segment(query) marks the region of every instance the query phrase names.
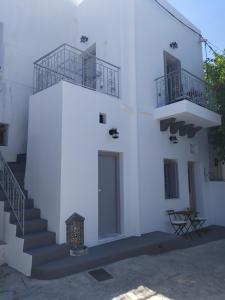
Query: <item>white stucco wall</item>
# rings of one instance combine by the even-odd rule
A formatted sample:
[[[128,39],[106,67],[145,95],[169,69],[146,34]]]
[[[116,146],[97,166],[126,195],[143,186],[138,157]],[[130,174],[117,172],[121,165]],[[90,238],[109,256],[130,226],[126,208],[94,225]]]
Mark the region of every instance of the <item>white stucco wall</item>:
[[[204,202],[207,196],[207,182],[204,176],[204,168],[208,168],[207,145],[207,137],[205,131],[200,132],[193,140],[186,137],[178,138],[179,144],[172,144],[169,140],[169,131],[164,133],[160,132],[159,124],[155,124],[155,120],[152,120],[151,116],[142,114],[139,118],[139,129],[142,133],[139,137],[139,150],[140,160],[139,158],[140,170],[139,176],[140,184],[140,195],[141,227],[141,232],[148,232],[154,230],[168,230],[168,218],[166,215],[166,210],[171,209],[177,210],[186,208],[190,206],[189,200],[188,179],[188,161],[192,161],[196,163],[196,182],[197,208],[203,216],[204,214]],[[179,199],[165,200],[164,183],[164,170],[163,159],[172,159],[177,160],[178,164],[179,184]],[[192,155],[190,148],[191,144],[197,145],[199,153]]]
[[[31,97],[29,108],[29,120],[28,137],[27,158],[26,179],[25,177],[26,184],[29,194],[35,201],[35,207],[41,208],[41,217],[48,220],[49,229],[59,233],[60,204],[61,176],[61,157],[62,127],[62,90],[60,85],[55,85],[55,86]]]
[[[65,42],[75,45],[79,39],[77,33],[76,4],[71,0],[49,0],[45,1],[33,0],[23,0],[19,1],[15,0],[2,0],[0,14],[0,64],[2,67],[0,71],[0,121],[9,124],[9,135],[8,146],[0,148],[7,160],[14,161],[18,153],[26,153],[27,137],[28,109],[29,96],[33,93],[33,62],[43,55]]]
[[[164,61],[163,52],[166,51],[177,58],[181,61],[181,67],[202,78],[203,72],[202,45],[199,41],[199,36],[180,23],[165,11],[157,5],[155,1],[142,0],[142,1],[135,1],[136,20],[135,33],[136,39],[135,43],[136,47],[137,86],[137,105],[140,110],[151,111],[156,107],[156,86],[155,79],[164,75]],[[170,42],[177,42],[179,48],[175,49],[170,49]],[[173,8],[171,12],[177,14]],[[165,5],[166,1],[160,1]]]
[[[121,203],[122,213],[121,219],[122,223],[122,232],[124,235],[139,234],[139,215],[138,190],[138,175],[135,121],[136,116],[133,111],[127,109],[118,99],[75,86],[67,83],[63,83],[63,116],[62,143],[61,206],[61,222],[60,226],[61,230],[60,235],[62,240],[65,241],[65,219],[69,217],[73,212],[77,212],[86,218],[85,227],[85,233],[87,244],[92,245],[98,243],[98,151],[108,151],[122,153]],[[114,127],[118,129],[120,136],[119,140],[114,140],[109,134],[109,130]],[[99,112],[105,113],[107,117],[107,125],[99,124]]]
[[[5,263],[5,253],[6,245],[0,242],[0,266]]]
[[[98,151],[110,151],[122,154],[121,204],[122,216],[122,236],[139,234],[139,218],[138,185],[137,146],[135,124],[135,113],[122,104],[119,99],[108,96],[64,82],[61,82],[55,86],[30,98],[28,156],[26,176],[26,187],[29,191],[29,195],[35,199],[35,204],[42,209],[42,217],[47,218],[49,222],[49,229],[57,232],[57,240],[61,243],[66,241],[66,233],[65,220],[75,212],[80,214],[86,218],[85,225],[85,241],[88,246],[98,244]],[[115,126],[120,133],[120,139],[115,140],[110,137],[108,131]],[[107,117],[107,124],[99,124],[99,113],[105,113]],[[45,145],[44,152],[41,148]]]
[[[225,193],[225,182],[221,181],[222,182],[211,181],[209,184],[209,198],[207,204],[207,217],[209,220],[210,224],[225,226],[225,213],[224,215],[225,209],[225,201],[224,197]]]
[[[160,133],[160,123],[153,118],[156,105],[156,97],[155,78],[164,75],[164,62],[163,51],[167,51],[181,60],[181,66],[199,77],[203,75],[202,51],[198,36],[174,19],[152,1],[145,0],[139,1],[132,0],[116,1],[86,0],[77,8],[76,21],[76,38],[73,45],[84,50],[96,42],[97,56],[121,67],[121,100],[63,82],[30,98],[28,157],[26,176],[26,185],[31,196],[35,198],[36,205],[42,209],[43,217],[48,218],[50,229],[57,232],[57,241],[65,242],[65,221],[74,211],[85,217],[85,241],[88,246],[98,244],[98,187],[97,176],[98,166],[97,162],[99,150],[122,152],[123,160],[123,234],[129,235],[161,230],[170,231],[169,224],[165,211],[169,209],[181,209],[189,207],[188,176],[188,161],[195,162],[197,208],[201,215],[207,215],[208,191],[208,143],[206,130],[200,131],[194,138],[178,137],[179,143],[175,145],[169,142],[169,132]],[[165,158],[178,160],[180,199],[165,200],[163,162]],[[120,140],[114,141],[109,137],[108,130],[112,127],[117,127],[120,133]],[[100,112],[107,114],[107,125],[100,125],[97,120]],[[191,27],[198,31],[191,23],[168,5],[169,9]],[[84,45],[79,44],[79,38],[82,34],[87,35],[90,41]],[[174,41],[178,42],[178,49],[172,50],[168,44]],[[191,145],[198,149],[195,154],[191,153]],[[40,127],[37,134],[38,120],[42,120]],[[167,6],[164,0],[159,1]],[[48,144],[51,139],[52,145]]]

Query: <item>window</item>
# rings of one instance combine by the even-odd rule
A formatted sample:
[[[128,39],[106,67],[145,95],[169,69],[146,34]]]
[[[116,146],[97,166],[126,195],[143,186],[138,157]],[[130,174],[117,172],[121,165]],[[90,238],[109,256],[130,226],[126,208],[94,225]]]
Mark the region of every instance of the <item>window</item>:
[[[174,199],[179,197],[179,191],[178,172],[178,165],[176,160],[165,159],[164,162],[164,172],[165,190],[165,198],[168,199]]]
[[[7,146],[8,144],[8,125],[0,123],[0,146]]]

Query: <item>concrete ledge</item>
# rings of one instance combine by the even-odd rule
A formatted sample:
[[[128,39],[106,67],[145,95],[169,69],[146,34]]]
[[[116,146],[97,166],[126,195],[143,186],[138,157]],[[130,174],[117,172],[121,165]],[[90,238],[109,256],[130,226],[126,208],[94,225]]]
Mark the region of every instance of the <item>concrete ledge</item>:
[[[195,126],[199,126],[205,128],[222,125],[221,124],[221,116],[218,114],[206,108],[196,104],[186,99],[179,101],[166,105],[159,107],[154,110],[154,119],[158,120],[162,120],[170,118],[176,118],[176,121],[184,121],[188,124],[194,124]]]

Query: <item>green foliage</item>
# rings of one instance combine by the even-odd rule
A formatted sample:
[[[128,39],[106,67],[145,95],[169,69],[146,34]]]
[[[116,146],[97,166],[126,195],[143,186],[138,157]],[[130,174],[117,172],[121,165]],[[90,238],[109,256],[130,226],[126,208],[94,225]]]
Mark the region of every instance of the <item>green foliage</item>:
[[[205,74],[206,80],[212,87],[215,92],[216,110],[222,117],[222,125],[218,127],[211,128],[209,131],[209,141],[213,146],[216,151],[219,160],[224,161],[225,159],[225,55],[221,55],[214,53],[213,59],[208,59],[205,63]]]

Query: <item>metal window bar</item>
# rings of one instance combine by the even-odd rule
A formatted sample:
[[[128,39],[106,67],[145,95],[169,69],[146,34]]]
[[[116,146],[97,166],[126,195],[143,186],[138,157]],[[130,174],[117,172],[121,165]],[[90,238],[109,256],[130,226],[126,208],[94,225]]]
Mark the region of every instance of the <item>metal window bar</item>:
[[[64,80],[74,84],[119,98],[120,96],[120,87],[119,78],[120,68],[97,57],[66,44],[62,45],[38,60],[34,64],[34,94],[39,92],[57,83],[62,80]]]
[[[6,197],[14,215],[15,216],[22,236],[24,236],[24,223],[25,207],[25,203],[26,197],[23,192],[19,184],[16,179],[7,163],[0,152],[0,184],[3,191]]]
[[[160,77],[156,79],[157,103],[157,107],[163,106],[186,99],[196,104],[204,107],[210,110],[214,111],[216,110],[215,99],[215,93],[210,85],[205,82],[205,81],[201,79],[184,69],[182,69],[170,73],[164,76]]]

